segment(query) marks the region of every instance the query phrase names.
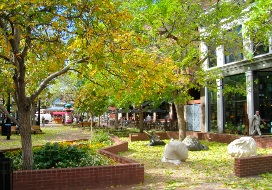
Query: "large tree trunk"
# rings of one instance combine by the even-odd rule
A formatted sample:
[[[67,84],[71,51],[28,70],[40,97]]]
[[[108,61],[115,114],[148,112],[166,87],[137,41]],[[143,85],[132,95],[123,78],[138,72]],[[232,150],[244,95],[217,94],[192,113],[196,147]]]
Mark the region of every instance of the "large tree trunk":
[[[181,140],[181,141],[185,139],[186,135],[186,124],[184,116],[184,106],[183,104],[175,103],[175,106],[177,114],[178,125],[179,133],[179,140]]]
[[[31,113],[30,109],[28,110],[20,108],[18,109],[19,119],[19,125],[21,138],[22,146],[22,153],[23,165],[23,169],[28,170],[34,169],[33,168],[33,162],[34,164],[33,157],[32,147],[31,130],[31,118],[30,120]]]

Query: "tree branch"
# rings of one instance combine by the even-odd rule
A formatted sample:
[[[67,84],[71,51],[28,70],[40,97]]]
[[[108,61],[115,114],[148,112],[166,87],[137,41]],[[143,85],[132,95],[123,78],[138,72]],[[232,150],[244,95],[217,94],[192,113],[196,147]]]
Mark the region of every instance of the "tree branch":
[[[29,47],[30,49],[31,43],[31,37],[30,36],[31,32],[31,28],[29,27],[27,27],[26,32],[27,30],[26,40],[25,41],[25,45],[22,52],[22,59],[24,59],[24,58],[27,54]]]
[[[0,103],[0,108],[6,115],[11,121],[17,125],[18,125],[18,123],[16,119],[9,114],[9,113],[4,106],[5,105],[1,105]]]
[[[67,64],[67,66],[57,72],[54,73],[49,76],[41,83],[36,92],[33,93],[30,98],[31,101],[35,100],[37,97],[42,91],[43,90],[46,88],[50,81],[59,76],[67,72],[71,69],[69,64],[68,66]]]

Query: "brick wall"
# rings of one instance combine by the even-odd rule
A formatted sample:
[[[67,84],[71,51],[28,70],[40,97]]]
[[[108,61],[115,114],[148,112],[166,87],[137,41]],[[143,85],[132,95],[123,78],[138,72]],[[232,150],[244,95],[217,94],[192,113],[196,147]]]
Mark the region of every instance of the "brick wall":
[[[158,132],[155,134],[159,136],[161,140],[168,139],[172,139],[170,138],[177,139],[178,139],[178,134],[179,136],[178,132],[171,131],[169,132]],[[148,136],[144,133],[133,133],[129,135],[129,138],[131,142],[136,141],[142,141],[149,140]]]
[[[263,156],[257,156],[242,158],[235,158],[234,161],[234,172],[235,176],[242,177],[252,176],[268,172],[272,172],[272,155],[267,155]]]
[[[187,131],[186,133],[187,137],[189,135],[197,137],[199,140],[203,140],[219,142],[224,143],[229,143],[236,139],[241,137],[241,136],[226,134],[207,133],[197,132]],[[158,132],[155,134],[159,136],[161,140],[174,138],[172,139],[178,139],[179,137],[179,135],[177,131],[176,132],[170,131],[172,132]],[[133,133],[129,135],[129,138],[131,142],[136,141],[142,141],[149,140],[148,136],[144,133]]]
[[[115,154],[119,152],[128,150],[128,143],[126,142],[115,139],[116,143],[115,145],[99,150],[100,153],[110,157],[116,160],[119,164],[111,166],[104,166],[86,167],[72,168],[54,169],[36,170],[14,171],[13,174],[13,190],[31,190],[35,189],[44,190],[74,190],[91,189],[107,187],[111,186],[124,185],[138,184],[144,182],[144,165],[136,162],[134,160],[128,159]]]
[[[240,135],[228,134],[208,133],[202,132],[197,132],[187,131],[186,134],[187,136],[190,135],[197,137],[200,140],[204,140],[213,142],[228,143],[228,144],[237,139],[243,136]],[[259,138],[257,135],[254,139],[258,147],[263,148],[272,148],[272,138],[269,137]],[[161,140],[174,138],[172,139],[178,139],[179,137],[179,135],[177,131],[176,132],[170,131],[172,132],[160,132],[156,133],[160,138]],[[148,136],[144,133],[133,133],[129,135],[129,138],[131,142],[136,141],[142,141],[149,140]]]

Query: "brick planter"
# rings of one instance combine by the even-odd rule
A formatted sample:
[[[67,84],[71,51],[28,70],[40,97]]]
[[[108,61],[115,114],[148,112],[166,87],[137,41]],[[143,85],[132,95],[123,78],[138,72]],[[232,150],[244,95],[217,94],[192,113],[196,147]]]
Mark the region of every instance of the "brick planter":
[[[255,156],[243,158],[235,158],[234,163],[234,174],[239,177],[243,177],[252,176],[268,172],[272,172],[272,155],[268,155],[264,156]]]
[[[83,167],[73,168],[51,169],[35,170],[13,171],[13,190],[31,190],[35,189],[44,190],[74,190],[93,189],[106,187],[120,185],[124,185],[139,184],[144,182],[144,165],[129,159],[116,155],[119,152],[128,150],[128,142],[122,141],[116,138],[115,139],[116,144],[112,146],[99,150],[99,153],[103,154],[116,160],[120,164],[107,166]]]

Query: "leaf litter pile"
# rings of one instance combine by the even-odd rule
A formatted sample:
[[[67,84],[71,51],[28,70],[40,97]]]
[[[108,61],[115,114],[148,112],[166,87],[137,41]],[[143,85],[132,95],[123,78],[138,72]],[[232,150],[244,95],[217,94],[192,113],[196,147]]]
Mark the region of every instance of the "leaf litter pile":
[[[200,142],[208,146],[210,150],[196,151],[189,151],[188,157],[186,161],[179,165],[175,165],[171,163],[165,163],[161,162],[164,151],[164,146],[147,146],[150,141],[138,141],[136,142],[129,142],[129,150],[121,154],[122,156],[130,158],[144,164],[145,170],[145,182],[142,184],[135,185],[130,189],[157,189],[169,190],[188,189],[218,189],[222,190],[227,189],[257,189],[272,190],[272,174],[264,174],[257,176],[245,178],[241,178],[234,176],[234,158],[228,154],[227,149],[228,144],[202,141]],[[267,154],[271,153],[271,149],[258,149],[257,155]],[[170,140],[163,140],[168,144]]]

